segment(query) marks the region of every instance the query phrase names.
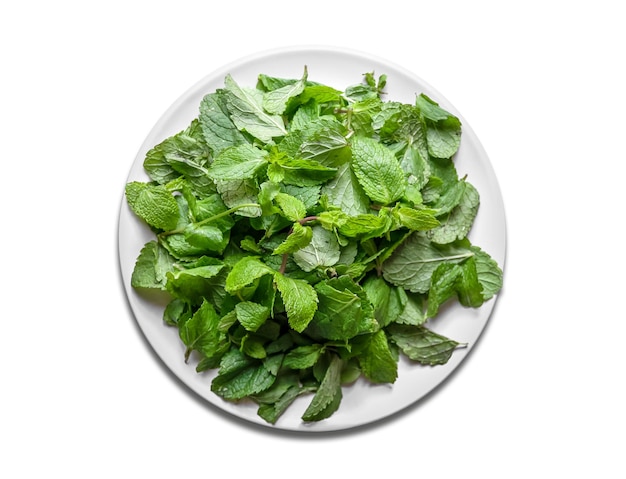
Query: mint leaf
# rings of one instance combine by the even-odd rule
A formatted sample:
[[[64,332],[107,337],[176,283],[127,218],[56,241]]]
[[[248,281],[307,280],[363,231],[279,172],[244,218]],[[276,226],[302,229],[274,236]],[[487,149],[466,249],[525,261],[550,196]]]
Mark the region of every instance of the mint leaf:
[[[384,327],[392,322],[396,321],[403,312],[407,301],[406,294],[401,288],[390,286],[383,278],[379,277],[371,276],[363,283],[363,288],[374,309],[374,315],[380,326]]]
[[[348,340],[361,333],[372,332],[378,330],[378,324],[374,317],[374,311],[364,289],[347,276],[342,276],[319,282],[315,286],[319,302],[318,308],[314,318],[310,325],[310,333],[315,337],[319,337],[330,340]]]
[[[256,332],[261,326],[270,316],[270,311],[268,307],[249,301],[246,301],[239,303],[235,306],[236,316],[240,324],[242,324],[247,331]]]
[[[302,416],[303,420],[308,422],[320,420],[330,416],[338,407],[342,397],[341,384],[341,373],[343,362],[338,356],[334,355],[331,360],[325,375],[311,402]]]
[[[461,261],[473,255],[472,251],[465,246],[453,244],[445,245],[437,245],[433,243],[422,233],[413,233],[403,244],[399,246],[387,261],[383,265],[382,271],[385,279],[391,283],[414,292],[424,293],[429,290],[431,277],[436,268],[442,263],[447,262],[453,263]]]
[[[294,348],[287,354],[286,354],[283,362],[283,366],[292,369],[305,369],[314,366],[320,357],[325,348],[320,344],[313,344],[311,345],[307,345]]]
[[[205,140],[215,157],[227,148],[247,143],[245,136],[240,132],[233,122],[228,111],[226,97],[223,92],[218,91],[213,93],[205,95],[200,104],[200,109],[199,120]]]
[[[245,256],[234,264],[226,279],[225,288],[228,293],[235,293],[252,283],[263,276],[270,274],[275,274],[274,270],[262,262],[257,257],[249,256]]]
[[[304,331],[313,317],[317,308],[318,297],[314,288],[307,282],[303,280],[289,278],[281,274],[275,274],[274,279],[277,288],[281,295],[285,308],[289,324],[295,331],[300,332]]]
[[[151,147],[143,163],[151,182],[129,182],[124,193],[131,211],[156,235],[139,252],[131,278],[132,288],[166,291],[172,298],[163,311],[163,323],[177,329],[187,362],[193,352],[198,373],[218,368],[211,383],[212,392],[229,401],[250,400],[258,404],[258,415],[273,425],[299,395],[315,393],[302,418],[305,422],[327,420],[341,405],[342,387],[361,377],[374,383],[395,383],[401,354],[424,365],[445,364],[459,344],[424,327],[449,300],[474,309],[499,293],[504,275],[495,260],[467,239],[479,207],[478,191],[458,174],[453,159],[460,145],[461,121],[428,97],[418,94],[413,105],[384,100],[387,76],[366,72],[359,83],[342,90],[310,81],[306,65],[300,79],[259,76],[254,88],[239,85],[227,74],[222,88],[203,96],[197,117],[183,130]]]
[[[427,128],[427,140],[429,153],[436,158],[451,158],[457,151],[460,145],[461,133],[461,123],[459,119],[441,108],[432,100],[422,93],[416,100],[416,105],[420,110],[426,120]]]
[[[220,319],[211,304],[205,301],[191,318],[184,322],[180,327],[179,334],[182,341],[187,347],[185,354],[185,361],[187,361],[192,351],[197,350],[209,356],[220,353],[226,343],[227,344],[225,335],[219,331],[218,327]]]
[[[263,93],[258,90],[239,86],[229,74],[225,79],[225,90],[228,108],[233,122],[239,130],[244,131],[257,138],[265,143],[269,143],[273,138],[283,136],[287,133],[282,119],[280,116],[267,113],[263,107]]]
[[[465,187],[457,205],[445,216],[440,219],[440,224],[429,232],[428,236],[434,243],[445,244],[450,243],[465,238],[469,232],[471,228],[477,213],[480,201],[478,191],[469,183],[464,181]]]
[[[163,185],[154,185],[135,181],[127,184],[125,188],[126,197],[129,205],[134,213],[141,218],[148,224],[158,229],[166,230],[170,230],[175,228],[178,222],[179,213],[178,204],[172,194]]]
[[[230,181],[216,180],[216,187],[225,205],[230,208],[238,208],[233,214],[249,217],[256,217],[262,214],[260,206],[255,205],[257,202],[257,196],[259,192],[259,187],[254,179],[245,179],[241,180],[228,180]],[[243,208],[240,205],[251,205]]]
[[[131,286],[135,288],[143,288],[165,290],[166,281],[167,281],[166,275],[173,270],[176,263],[174,258],[156,241],[150,241],[144,245],[136,261],[131,278]]]
[[[447,363],[453,352],[460,344],[455,341],[433,332],[422,326],[394,325],[389,326],[388,331],[390,338],[402,351],[410,359],[426,365],[441,365]]]
[[[416,209],[405,207],[401,207],[394,211],[394,215],[402,226],[414,231],[424,231],[431,230],[441,224],[435,216],[432,210]]]
[[[280,182],[286,185],[307,186],[313,186],[322,184],[335,176],[337,170],[334,168],[327,167],[312,159],[294,159],[287,157],[280,157],[273,159],[268,169],[268,175],[272,181]]]
[[[368,337],[367,343],[364,348],[357,357],[362,371],[366,378],[375,383],[394,383],[398,375],[398,371],[397,362],[390,351],[386,335],[384,331],[380,330]]]
[[[267,165],[266,152],[248,144],[244,144],[237,146],[228,148],[222,151],[215,159],[208,170],[208,175],[215,180],[242,180],[255,177],[260,169]]]
[[[285,240],[274,249],[272,254],[281,254],[294,253],[306,246],[311,242],[313,235],[312,229],[310,227],[301,225],[298,221],[293,225],[292,230]]]
[[[255,359],[247,358],[243,353],[236,349],[232,349],[223,357],[220,367],[219,374],[211,381],[211,390],[225,399],[232,400],[236,400],[257,394],[270,388],[276,379],[276,376],[263,365],[263,363]]]
[[[372,139],[355,137],[352,141],[352,169],[360,184],[369,198],[375,202],[386,205],[398,200],[402,197],[406,184],[405,176],[393,154],[389,149]]]
[[[302,93],[306,85],[307,77],[307,70],[305,66],[302,78],[296,82],[288,84],[274,90],[265,93],[262,100],[263,108],[268,112],[274,114],[283,114],[290,99],[297,96]]]
[[[306,215],[306,206],[297,198],[285,193],[277,193],[274,200],[279,207],[284,217],[292,221],[297,221],[304,218]]]
[[[222,271],[225,266],[223,262],[215,258],[203,257],[195,262],[190,264],[187,268],[175,270],[167,273],[167,279],[166,288],[174,297],[190,301],[194,301],[198,298],[204,298],[215,285],[215,279]]]
[[[341,252],[340,247],[335,235],[331,232],[326,230],[320,226],[316,225],[312,227],[312,237],[310,242],[305,246],[293,254],[293,259],[303,271],[309,272],[319,267],[323,268],[335,265],[339,260]]]
[[[478,280],[482,286],[483,290],[482,293],[485,301],[492,298],[502,287],[503,283],[503,273],[495,260],[485,252],[476,246],[471,246],[470,249],[474,255]]]
[[[322,187],[321,193],[326,195],[330,204],[340,208],[349,215],[367,214],[369,207],[369,200],[351,168],[349,163],[345,163],[337,168],[336,176]]]

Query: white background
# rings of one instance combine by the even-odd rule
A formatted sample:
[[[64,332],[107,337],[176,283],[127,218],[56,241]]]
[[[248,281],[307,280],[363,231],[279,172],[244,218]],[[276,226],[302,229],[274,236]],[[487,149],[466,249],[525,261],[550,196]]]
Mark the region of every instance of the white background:
[[[277,1],[255,2],[74,2],[5,2],[0,9],[0,107],[2,299],[0,345],[0,476],[10,478],[53,477],[205,477],[219,473],[240,477],[347,475],[430,477],[624,477],[624,353],[625,338],[623,229],[626,89],[623,18],[618,2],[535,2],[399,2]],[[127,305],[120,278],[117,251],[117,221],[128,170],[144,138],[169,105],[202,77],[243,56],[279,47],[310,44],[352,48],[387,59],[409,69],[435,87],[464,115],[488,153],[504,194],[508,237],[505,285],[488,326],[477,347],[450,380],[412,408],[381,423],[343,433],[309,435],[278,433],[233,419],[196,398],[165,370],[144,340]]]

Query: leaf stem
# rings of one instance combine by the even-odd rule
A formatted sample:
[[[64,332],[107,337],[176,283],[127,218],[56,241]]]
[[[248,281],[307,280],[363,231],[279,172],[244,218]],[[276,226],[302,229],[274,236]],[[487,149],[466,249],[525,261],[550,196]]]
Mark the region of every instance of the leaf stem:
[[[318,220],[318,216],[308,216],[297,221],[302,225],[303,225],[309,222],[315,221]]]
[[[201,226],[206,224],[217,220],[225,216],[229,215],[237,210],[249,207],[256,207],[260,208],[261,206],[255,203],[246,203],[244,204],[237,205],[229,209],[210,217],[195,223],[196,226]],[[162,237],[177,234],[183,233],[185,231],[185,227],[176,229],[160,233],[159,236]]]

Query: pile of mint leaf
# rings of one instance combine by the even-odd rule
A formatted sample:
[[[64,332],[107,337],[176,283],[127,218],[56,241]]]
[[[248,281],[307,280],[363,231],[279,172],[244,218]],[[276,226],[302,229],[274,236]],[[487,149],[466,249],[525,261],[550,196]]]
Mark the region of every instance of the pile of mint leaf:
[[[479,206],[479,194],[465,177],[459,178],[453,160],[461,141],[461,121],[425,95],[417,95],[413,105],[384,100],[386,75],[364,74],[362,81],[341,91],[309,80],[306,66],[300,79],[283,79],[260,74],[255,88],[238,85],[229,74],[222,88],[203,97],[198,115],[186,129],[154,146],[146,155],[143,165],[150,181],[126,184],[126,199],[132,210],[156,235],[140,251],[131,279],[133,288],[165,291],[169,301],[163,315],[165,323],[178,329],[185,361],[194,360],[197,372],[218,369],[211,382],[211,391],[228,401],[251,400],[258,404],[258,415],[273,425],[298,396],[310,394],[311,400],[301,419],[307,422],[328,419],[340,406],[343,388],[362,376],[373,383],[395,383],[400,354],[421,365],[444,365],[460,344],[427,328],[443,304],[451,300],[475,309],[494,296],[502,287],[502,271],[493,259],[467,238]]]

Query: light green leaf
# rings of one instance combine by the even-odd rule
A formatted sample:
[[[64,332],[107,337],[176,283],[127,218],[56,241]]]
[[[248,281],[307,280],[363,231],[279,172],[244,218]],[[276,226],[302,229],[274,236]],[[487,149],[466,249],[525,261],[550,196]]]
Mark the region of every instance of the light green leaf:
[[[288,84],[274,90],[267,92],[263,95],[263,107],[268,113],[281,115],[285,111],[287,104],[291,98],[295,97],[302,93],[306,85],[307,77],[307,68],[305,67],[303,75],[301,79],[294,83]]]
[[[273,138],[283,136],[287,133],[282,118],[278,115],[269,114],[263,108],[263,93],[255,89],[239,86],[230,75],[226,75],[225,81],[227,104],[233,121],[239,130],[247,132],[265,143],[269,143]]]
[[[293,226],[291,232],[284,241],[275,248],[272,254],[276,255],[281,254],[294,253],[307,245],[311,242],[313,235],[312,229],[308,226],[304,226],[297,221]]]
[[[433,210],[421,209],[415,209],[407,207],[401,207],[395,210],[394,209],[394,214],[402,226],[414,231],[423,231],[430,230],[440,225],[438,220],[435,216]]]
[[[384,205],[392,203],[401,198],[406,186],[406,178],[393,153],[387,148],[373,139],[356,137],[352,141],[352,169],[360,184],[369,198],[373,201]]]
[[[237,304],[235,308],[237,319],[244,327],[247,331],[256,332],[259,328],[270,316],[270,311],[268,307],[250,301],[246,301]]]
[[[213,162],[208,170],[208,175],[215,180],[242,180],[255,177],[261,168],[267,165],[267,152],[248,144],[244,144],[237,146],[228,148],[222,151]]]
[[[262,262],[257,257],[251,256],[246,256],[242,258],[233,266],[226,279],[225,288],[228,293],[235,293],[240,290],[249,285],[257,279],[268,274],[275,274],[274,270]]]
[[[374,315],[381,327],[385,327],[392,322],[396,321],[404,309],[407,300],[406,295],[402,289],[388,284],[383,278],[375,276],[370,276],[363,284],[363,288],[374,309]]]
[[[280,274],[275,274],[274,279],[277,288],[281,295],[285,308],[289,324],[291,328],[298,332],[304,331],[313,317],[317,308],[318,299],[316,291],[307,281],[298,279],[293,279]]]
[[[298,221],[306,216],[306,207],[299,199],[285,193],[277,193],[274,199],[275,203],[279,206],[283,216],[291,221]]]
[[[257,203],[259,188],[255,179],[244,179],[242,180],[216,181],[217,189],[225,205],[229,208],[233,208],[242,205],[248,205]],[[260,207],[256,206],[250,206],[237,209],[234,214],[241,216],[252,217],[256,217],[261,216],[262,212]]]
[[[179,214],[178,204],[172,194],[162,185],[156,185],[134,181],[127,184],[125,190],[127,201],[133,212],[151,226],[164,230],[171,230],[175,228],[178,222]]]
[[[310,243],[293,254],[293,258],[297,265],[304,271],[309,272],[318,267],[329,267],[334,265],[339,261],[340,255],[340,246],[335,235],[331,232],[318,225],[312,226],[312,238]]]
[[[233,122],[228,111],[224,92],[218,91],[205,95],[200,104],[200,112],[199,119],[204,137],[214,157],[218,156],[224,149],[242,144],[247,143],[246,139]]]
[[[321,193],[327,196],[328,202],[332,205],[340,208],[349,215],[367,214],[369,207],[369,200],[363,189],[359,183],[351,168],[349,163],[345,163],[337,168],[336,176],[322,187]]]
[[[165,290],[167,278],[167,273],[173,271],[176,260],[156,241],[150,241],[144,245],[136,261],[131,278],[131,286],[135,288],[143,288]]]
[[[465,238],[468,234],[471,228],[478,211],[480,201],[478,191],[469,183],[464,181],[465,185],[463,193],[457,206],[452,209],[449,214],[441,218],[439,226],[431,230],[428,234],[429,238],[435,243],[444,244]]]

